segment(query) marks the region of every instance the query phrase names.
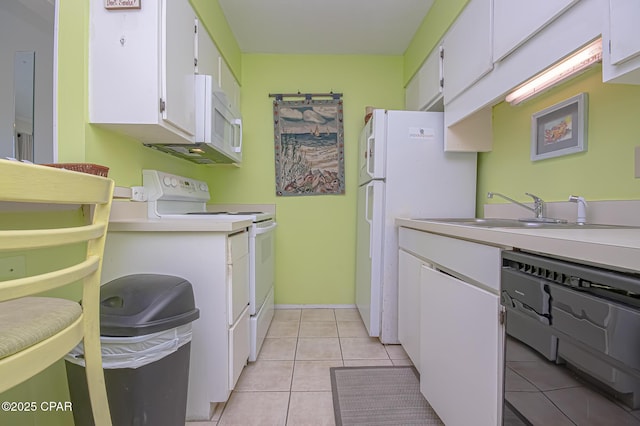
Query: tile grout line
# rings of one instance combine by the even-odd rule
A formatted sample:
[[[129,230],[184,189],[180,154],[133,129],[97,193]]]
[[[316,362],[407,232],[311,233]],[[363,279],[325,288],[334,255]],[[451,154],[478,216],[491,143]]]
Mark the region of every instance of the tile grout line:
[[[290,383],[288,400],[287,405],[284,426],[288,425],[289,418],[289,414],[291,406],[292,389],[295,371],[296,369],[297,356],[297,352],[300,334],[302,323],[302,309],[300,312],[300,316],[298,319],[298,330],[296,336],[296,342],[294,351],[292,371]]]

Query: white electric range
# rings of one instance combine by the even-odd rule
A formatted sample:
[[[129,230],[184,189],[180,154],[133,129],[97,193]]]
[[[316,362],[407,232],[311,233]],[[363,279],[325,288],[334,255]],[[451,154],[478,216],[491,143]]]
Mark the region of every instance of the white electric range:
[[[247,360],[255,362],[273,317],[274,301],[274,242],[276,225],[273,212],[258,211],[253,208],[234,211],[214,211],[226,206],[206,205],[210,198],[209,188],[205,182],[153,170],[143,170],[143,187],[134,189],[134,197],[140,202],[128,201],[114,202],[105,251],[103,270],[103,283],[127,274],[140,273],[156,273],[180,276],[191,282],[201,316],[194,324],[187,409],[187,420],[207,420],[209,402],[225,402]],[[248,282],[246,288],[238,283]]]
[[[249,282],[249,297],[250,328],[251,336],[249,361],[255,362],[273,317],[274,303],[273,293],[275,274],[274,268],[275,240],[274,232],[277,225],[273,213],[261,211],[218,211],[216,206],[206,206],[211,197],[207,184],[204,182],[155,170],[143,170],[143,187],[147,200],[148,218],[180,219],[189,220],[209,218],[214,220],[229,219],[251,219],[252,224],[249,228],[249,265],[250,269]]]

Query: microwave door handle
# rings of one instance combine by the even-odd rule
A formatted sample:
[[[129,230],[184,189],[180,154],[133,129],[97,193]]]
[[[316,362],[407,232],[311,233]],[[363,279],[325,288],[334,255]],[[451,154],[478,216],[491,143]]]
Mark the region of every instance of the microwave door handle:
[[[242,119],[238,118],[234,119],[233,124],[237,126],[239,129],[239,144],[236,146],[234,146],[234,151],[239,154],[242,150],[242,130],[243,132],[242,123]]]

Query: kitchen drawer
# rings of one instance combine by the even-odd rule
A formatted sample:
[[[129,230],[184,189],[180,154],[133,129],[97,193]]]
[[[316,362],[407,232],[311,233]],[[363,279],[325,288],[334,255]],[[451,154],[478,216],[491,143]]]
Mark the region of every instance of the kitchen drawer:
[[[246,255],[248,255],[249,247],[248,232],[241,232],[236,234],[232,235],[228,238],[229,255],[227,259],[228,263],[231,264],[236,260],[241,258]]]
[[[229,351],[228,355],[229,365],[229,390],[233,390],[249,358],[250,344],[250,319],[248,306],[242,313],[236,324],[229,329]]]
[[[416,255],[456,276],[462,276],[491,289],[497,294],[500,290],[501,256],[501,248],[476,243],[460,239],[447,237],[431,233],[404,228],[399,228],[399,247]]]
[[[249,304],[250,293],[249,272],[249,254],[245,255],[234,260],[233,264],[227,265],[228,271],[227,277],[228,281],[228,325],[234,324],[243,311]]]

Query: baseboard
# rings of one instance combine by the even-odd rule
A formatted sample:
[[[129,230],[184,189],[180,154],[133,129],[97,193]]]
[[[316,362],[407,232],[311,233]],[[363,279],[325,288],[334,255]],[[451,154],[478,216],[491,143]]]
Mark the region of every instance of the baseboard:
[[[357,305],[353,304],[331,304],[327,305],[319,304],[277,304],[273,307],[276,309],[283,309],[281,310],[290,309],[355,309]]]

